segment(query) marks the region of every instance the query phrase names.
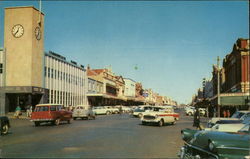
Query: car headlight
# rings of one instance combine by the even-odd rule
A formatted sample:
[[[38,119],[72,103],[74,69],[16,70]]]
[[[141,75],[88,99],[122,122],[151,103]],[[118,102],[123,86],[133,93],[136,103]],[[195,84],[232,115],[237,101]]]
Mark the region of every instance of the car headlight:
[[[215,147],[213,143],[211,142],[209,142],[209,146],[208,144],[209,148],[210,149],[208,150],[213,151]]]
[[[248,156],[244,156],[244,159],[250,159],[250,155]]]

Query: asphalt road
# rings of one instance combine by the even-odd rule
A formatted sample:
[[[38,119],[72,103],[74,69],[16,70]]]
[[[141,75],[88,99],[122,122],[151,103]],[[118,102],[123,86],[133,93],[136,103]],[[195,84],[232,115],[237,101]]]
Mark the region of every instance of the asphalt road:
[[[177,158],[178,151],[183,144],[180,133],[181,129],[186,128],[192,128],[192,118],[181,114],[181,118],[176,125],[168,125],[163,127],[153,126],[146,126],[142,125],[138,118],[134,118],[127,114],[103,116],[97,116],[96,120],[77,120],[72,122],[71,124],[63,123],[58,126],[44,125],[36,128],[33,123],[25,119],[11,119],[11,130],[10,134],[0,137],[0,158],[7,158],[5,157],[18,158],[20,157],[25,158],[30,157],[35,158],[42,157],[49,158],[53,157],[60,158],[138,158]]]

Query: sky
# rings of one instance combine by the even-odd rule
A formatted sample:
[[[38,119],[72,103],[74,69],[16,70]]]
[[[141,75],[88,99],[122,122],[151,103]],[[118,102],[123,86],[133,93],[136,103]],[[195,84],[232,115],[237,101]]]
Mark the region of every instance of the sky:
[[[121,75],[125,78],[130,78],[141,83],[145,89],[150,88],[161,95],[170,97],[180,103],[190,103],[193,96],[201,86],[202,78],[212,78],[212,65],[216,63],[217,56],[223,59],[228,54],[232,51],[233,45],[238,38],[249,38],[249,12],[248,1],[241,1],[91,1],[42,1],[42,11],[45,15],[44,45],[46,52],[50,50],[66,57],[68,61],[73,60],[85,66],[89,64],[92,69],[97,69],[111,66],[113,71],[117,75]],[[9,1],[0,1],[0,47],[3,47],[3,38],[4,8],[16,6],[34,6],[39,9],[39,1]]]

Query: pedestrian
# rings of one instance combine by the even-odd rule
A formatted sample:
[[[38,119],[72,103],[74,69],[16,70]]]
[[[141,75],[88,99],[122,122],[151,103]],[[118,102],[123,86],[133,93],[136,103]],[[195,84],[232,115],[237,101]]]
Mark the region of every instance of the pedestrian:
[[[227,117],[227,113],[225,109],[223,112],[223,116],[224,118]]]
[[[21,107],[18,105],[15,110],[14,116],[15,118],[19,118],[20,115],[22,115],[21,111]]]
[[[30,106],[29,111],[29,116],[30,118],[33,111],[33,108],[31,104]]]
[[[194,115],[193,126],[194,127],[198,128],[197,129],[197,130],[201,130],[200,123],[200,115],[198,107],[196,107]]]
[[[227,113],[227,117],[230,118],[231,114],[230,115],[230,110],[228,108]]]
[[[119,113],[121,116],[122,112],[122,106],[120,106],[119,109]]]

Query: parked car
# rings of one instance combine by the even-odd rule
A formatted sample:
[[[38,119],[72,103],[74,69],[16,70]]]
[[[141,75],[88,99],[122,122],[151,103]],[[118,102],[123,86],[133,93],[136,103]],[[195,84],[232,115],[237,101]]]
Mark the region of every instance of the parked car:
[[[207,115],[207,111],[206,108],[199,108],[200,116],[206,116]]]
[[[243,120],[248,116],[250,115],[250,111],[238,111],[234,113],[231,117],[232,118],[237,118],[241,120]]]
[[[221,120],[217,121],[215,125],[213,127],[209,128],[205,128],[205,130],[217,131],[228,132],[236,132],[243,128],[246,124],[250,124],[250,114],[243,120]]]
[[[38,104],[38,106],[37,104],[33,113],[32,111],[31,117],[31,121],[34,122],[35,126],[39,126],[40,124],[45,122],[46,123],[50,122],[52,124],[59,125],[61,121],[67,121],[70,125],[72,118],[72,112],[70,111],[65,110],[64,106],[59,104]]]
[[[250,115],[250,111],[238,111],[234,113],[230,118],[216,117],[215,117],[208,121],[207,126],[209,128],[213,127],[219,120],[243,120],[249,116]]]
[[[108,115],[112,113],[111,110],[102,106],[96,106],[92,107],[92,109],[96,115],[100,115],[104,114]]]
[[[131,113],[132,112],[132,108],[128,106],[122,106],[122,109],[123,113]]]
[[[194,107],[186,107],[185,110],[186,115],[191,116],[193,116],[196,110],[196,108]],[[199,109],[200,116],[206,116],[207,114],[207,112],[205,108],[199,108],[198,111]]]
[[[0,116],[0,133],[1,135],[5,135],[8,134],[10,126],[10,124],[9,120],[7,116]]]
[[[143,114],[143,112],[152,110],[154,108],[151,106],[139,106],[141,107],[137,107],[133,112],[133,116],[136,117],[137,117],[141,118]]]
[[[199,158],[214,159],[243,159],[249,157],[249,150],[250,146],[249,144],[250,138],[250,134],[249,136],[250,130],[249,125],[246,125],[246,126],[236,133],[221,132],[215,131],[202,131],[187,129],[182,130],[181,132],[182,138],[185,142],[183,147],[181,149],[179,155],[181,159]]]
[[[77,106],[76,106],[73,112],[73,119],[76,120],[78,118],[90,120],[91,119],[95,119],[96,115],[95,117],[95,112],[92,110],[90,106],[86,105],[79,105]]]
[[[190,116],[194,115],[195,109],[195,107],[186,107],[185,110],[186,115]]]
[[[110,113],[111,111],[111,114],[118,114],[119,112],[119,108],[117,108],[114,106],[104,106],[105,109],[106,107],[107,111],[108,109]]]
[[[179,118],[179,114],[174,112],[174,111],[173,107],[160,106],[151,107],[154,108],[150,111],[147,111],[143,113],[141,120],[143,125],[150,123],[154,123],[158,124],[159,127],[163,126],[163,125],[168,123],[174,125]]]

